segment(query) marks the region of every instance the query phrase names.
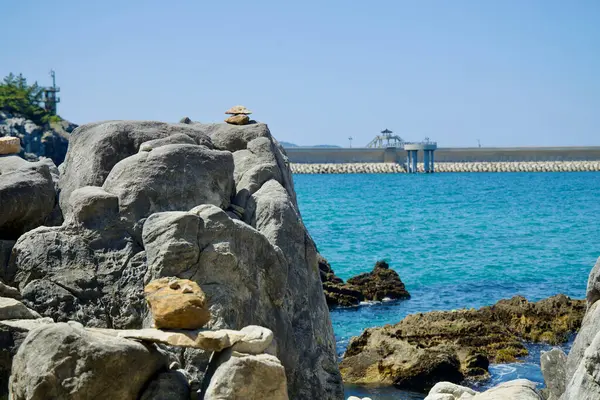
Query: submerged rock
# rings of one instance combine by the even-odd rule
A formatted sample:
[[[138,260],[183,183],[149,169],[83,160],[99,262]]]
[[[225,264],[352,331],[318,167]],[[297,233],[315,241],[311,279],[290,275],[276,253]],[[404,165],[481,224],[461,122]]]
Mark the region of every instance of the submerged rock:
[[[393,300],[398,299],[407,299],[411,297],[396,271],[390,269],[386,261],[378,261],[372,271],[368,273],[364,273],[349,279],[344,283],[342,279],[336,276],[326,259],[325,260],[320,254],[318,259],[320,274],[327,303],[330,306],[340,306],[345,307],[357,305],[363,301],[381,301],[385,299]]]
[[[516,296],[509,300],[502,300],[492,306],[479,309],[463,310],[409,315],[397,324],[367,329],[358,337],[352,338],[340,367],[345,382],[392,384],[400,388],[419,390],[429,389],[436,382],[443,380],[458,383],[467,377],[482,378],[487,376],[489,362],[511,362],[528,353],[522,340],[555,344],[566,341],[569,333],[575,331],[581,322],[585,306],[583,300],[573,300],[562,294],[534,303],[529,302],[521,296]]]

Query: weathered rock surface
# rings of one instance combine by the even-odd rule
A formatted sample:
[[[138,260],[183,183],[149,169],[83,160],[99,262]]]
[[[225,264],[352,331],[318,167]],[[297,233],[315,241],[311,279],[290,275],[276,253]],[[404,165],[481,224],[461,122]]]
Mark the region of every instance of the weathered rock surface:
[[[153,281],[146,285],[144,292],[151,311],[155,327],[162,329],[197,329],[202,327],[209,321],[211,316],[207,304],[206,296],[197,283],[186,279],[169,278],[165,277]]]
[[[13,400],[56,399],[132,399],[136,399],[144,386],[154,374],[166,367],[164,356],[153,348],[130,340],[113,337],[88,331],[76,323],[59,323],[40,326],[32,330],[21,345],[13,361],[12,374],[10,380],[10,392]]]
[[[14,298],[0,297],[0,320],[23,319],[32,319],[41,318],[41,316],[36,312],[28,308],[22,303]]]
[[[27,162],[15,156],[0,157],[0,239],[9,240],[15,240],[24,233],[43,224],[52,212],[56,203],[56,194],[52,175],[47,164],[40,162]]]
[[[450,382],[439,382],[432,387],[428,395],[424,400],[430,400],[443,399],[444,397],[440,395],[448,395],[444,396],[452,400],[461,398],[465,393],[470,396],[474,396],[478,393],[467,387],[458,385]]]
[[[516,379],[518,380],[509,381],[496,386],[484,392],[479,393],[467,388],[447,382],[441,382],[435,385],[431,390],[425,400],[542,400],[542,397],[537,390],[535,383],[525,379]]]
[[[197,144],[212,148],[211,140],[203,131],[203,129],[195,125],[181,124],[171,124],[153,121],[107,121],[88,124],[78,127],[70,136],[69,150],[65,159],[64,173],[61,182],[61,208],[65,208],[72,191],[83,186],[102,186],[113,167],[120,161],[137,153],[144,142],[168,137],[177,134],[185,134],[194,140]]]
[[[381,301],[385,299],[393,300],[411,298],[409,294],[396,271],[390,269],[386,261],[378,261],[371,273],[364,273],[349,279],[344,284],[343,280],[336,276],[328,262],[323,257],[319,255],[319,268],[324,292],[328,306],[340,306],[345,307],[357,305],[363,301]]]
[[[212,204],[224,209],[228,208],[233,190],[233,158],[229,152],[210,150],[203,146],[183,144],[171,144],[156,148],[149,152],[142,152],[124,159],[116,164],[110,172],[103,185],[103,189],[118,196],[121,216],[133,226],[135,231],[140,231],[144,219],[156,212],[182,210],[188,210],[200,204]]]
[[[19,291],[15,288],[7,285],[2,282],[0,282],[0,296],[2,297],[6,297],[15,299],[20,300],[22,297]]]
[[[590,399],[600,398],[600,303],[599,299],[600,283],[600,258],[589,275],[586,297],[588,307],[579,332],[567,357],[566,369],[565,390],[560,400]],[[561,387],[560,375],[545,377],[546,385],[550,387]]]
[[[237,399],[260,400],[264,399],[277,400],[288,400],[286,375],[283,367],[277,358],[269,354],[250,355],[230,351],[219,364],[207,388],[204,396],[204,400]]]
[[[143,277],[146,271],[145,256],[141,247],[131,236],[119,218],[118,198],[96,187],[86,187],[74,192],[64,225],[57,227],[40,227],[20,237],[13,250],[14,256],[9,267],[8,281],[16,283],[22,294],[24,303],[44,315],[62,322],[75,319],[89,326],[124,328],[140,327],[147,312],[143,295]]]
[[[555,344],[566,341],[569,333],[577,330],[583,314],[584,304],[582,300],[573,300],[563,295],[557,295],[532,304],[522,297],[516,296],[509,300],[502,300],[492,306],[479,309],[438,312],[410,315],[395,325],[366,329],[362,335],[351,340],[340,367],[345,381],[360,383],[382,383],[393,384],[399,387],[420,390],[428,389],[435,383],[442,380],[458,383],[466,377],[486,377],[489,361],[502,362],[514,361],[516,357],[528,354],[521,340]]]
[[[547,382],[547,389],[549,393],[548,400],[558,400],[565,390],[566,378],[566,370],[567,356],[561,349],[556,348],[546,352],[543,352],[540,358],[541,370],[544,377],[544,381]]]
[[[53,323],[52,319],[48,318],[41,318],[37,319],[11,320],[0,321],[0,398],[8,394],[8,387],[9,377],[11,373],[13,359],[22,343],[26,337],[29,331],[43,324]]]

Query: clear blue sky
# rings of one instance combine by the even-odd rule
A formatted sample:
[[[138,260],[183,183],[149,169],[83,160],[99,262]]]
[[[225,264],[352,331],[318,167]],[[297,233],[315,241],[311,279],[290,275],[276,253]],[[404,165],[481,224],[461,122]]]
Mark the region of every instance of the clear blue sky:
[[[552,145],[600,145],[600,1],[511,0],[365,1],[253,1],[53,0],[0,0],[0,75],[22,72],[28,79],[47,85],[49,68],[55,68],[61,92],[60,115],[79,124],[108,119],[152,119],[177,122],[183,115],[202,122],[222,121],[226,108],[241,103],[254,111],[254,119],[268,123],[276,138],[304,145],[324,143],[346,145],[351,135],[355,146],[366,144],[377,132],[387,127],[410,141],[429,136],[443,146],[473,146],[479,138],[483,146]]]

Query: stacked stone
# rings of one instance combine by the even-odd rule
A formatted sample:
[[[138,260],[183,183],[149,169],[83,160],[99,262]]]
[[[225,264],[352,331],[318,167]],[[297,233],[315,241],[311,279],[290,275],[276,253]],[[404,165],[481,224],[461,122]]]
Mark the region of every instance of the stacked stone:
[[[439,162],[435,164],[435,173],[452,172],[568,172],[591,171],[600,171],[600,161],[531,161],[527,162]],[[298,174],[336,174],[359,173],[405,173],[406,169],[403,164],[389,163],[322,163],[320,164],[291,164],[290,167],[293,173]],[[418,172],[424,172],[423,164],[418,164]]]
[[[240,105],[231,108],[224,113],[227,114],[232,115],[224,120],[227,124],[239,125],[246,125],[250,123],[249,115],[253,113],[245,107]]]
[[[0,155],[4,155],[17,154],[21,151],[20,142],[19,138],[7,136],[8,137],[0,137]]]

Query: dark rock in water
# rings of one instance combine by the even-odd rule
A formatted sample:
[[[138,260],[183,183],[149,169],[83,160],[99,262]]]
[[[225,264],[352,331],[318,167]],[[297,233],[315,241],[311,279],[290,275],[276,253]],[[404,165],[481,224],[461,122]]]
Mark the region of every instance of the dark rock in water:
[[[520,296],[516,296],[508,300],[502,300],[492,306],[479,309],[424,313],[409,315],[397,324],[367,329],[360,336],[352,338],[340,367],[345,383],[374,383],[393,384],[401,388],[416,390],[428,390],[436,381],[445,380],[457,383],[467,377],[486,378],[489,362],[511,362],[528,353],[522,341],[542,342],[556,344],[566,341],[570,333],[578,329],[585,309],[585,301],[573,300],[561,294],[533,303]]]
[[[372,272],[368,273],[364,273],[347,280],[347,284],[353,286],[358,287],[363,294],[366,300],[377,301],[381,301],[386,298],[391,299],[398,299],[409,298],[410,296],[396,271],[390,269],[386,261],[378,261],[375,266]]]
[[[318,263],[320,274],[327,303],[330,306],[340,306],[345,307],[357,305],[362,301],[381,301],[385,299],[395,300],[396,299],[408,299],[410,296],[399,276],[394,270],[390,269],[386,261],[378,261],[371,273],[364,273],[351,278],[345,283],[341,278],[337,277],[326,259],[319,255]]]

